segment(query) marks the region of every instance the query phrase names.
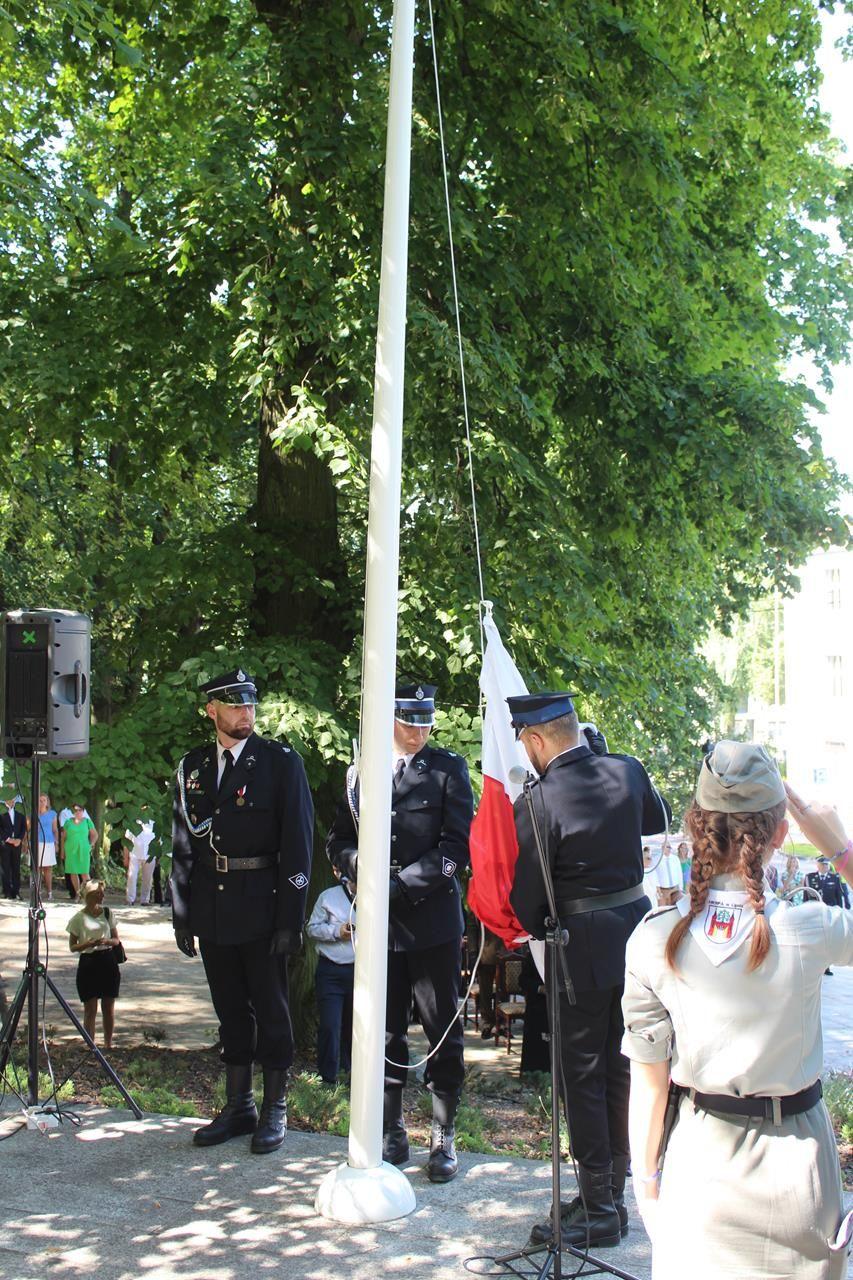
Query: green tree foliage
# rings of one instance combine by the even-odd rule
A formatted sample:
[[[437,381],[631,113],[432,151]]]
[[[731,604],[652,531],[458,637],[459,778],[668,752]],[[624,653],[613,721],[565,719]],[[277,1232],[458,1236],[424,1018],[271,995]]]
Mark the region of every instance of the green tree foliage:
[[[7,481],[0,499],[0,605],[57,603],[93,614],[96,727],[88,760],[47,770],[59,791],[87,789],[117,832],[144,801],[167,823],[167,781],[178,755],[207,733],[195,707],[197,683],[235,658],[267,680],[263,727],[303,749],[324,819],[357,725],[368,465],[391,4],[296,0],[6,1],[0,32],[3,83],[0,153],[0,433]],[[845,347],[852,295],[849,265],[830,248],[823,221],[850,233],[850,182],[816,103],[818,10],[809,0],[735,0],[724,9],[691,1],[447,0],[436,12],[486,591],[530,685],[571,685],[617,748],[635,750],[682,796],[714,687],[696,647],[712,623],[725,628],[761,587],[789,587],[792,569],[812,547],[847,538],[835,508],[839,482],[808,421],[809,392],[784,377],[787,358],[804,351],[826,371]],[[400,670],[434,677],[443,689],[445,739],[477,759],[478,589],[452,308],[429,33],[422,12],[416,53],[400,635]]]

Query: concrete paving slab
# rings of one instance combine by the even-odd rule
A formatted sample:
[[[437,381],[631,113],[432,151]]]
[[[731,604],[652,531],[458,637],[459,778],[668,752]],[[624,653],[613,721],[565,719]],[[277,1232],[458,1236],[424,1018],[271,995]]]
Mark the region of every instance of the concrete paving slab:
[[[82,1126],[41,1135],[24,1129],[4,1143],[0,1174],[0,1275],[5,1280],[96,1275],[102,1280],[244,1280],[250,1275],[317,1280],[346,1276],[356,1280],[403,1275],[413,1280],[462,1280],[465,1259],[479,1253],[509,1250],[525,1240],[531,1224],[546,1213],[550,1197],[550,1172],[547,1163],[462,1154],[460,1176],[451,1186],[433,1186],[425,1177],[426,1152],[416,1153],[407,1172],[416,1191],[417,1208],[410,1217],[391,1223],[352,1228],[318,1218],[312,1206],[316,1187],[328,1169],[346,1157],[346,1142],[330,1136],[292,1132],[281,1152],[266,1158],[253,1157],[242,1139],[217,1149],[197,1150],[190,1142],[194,1119],[149,1116],[139,1124],[120,1112],[81,1106]],[[608,1259],[644,1280],[650,1275],[650,1249],[639,1219],[623,1246],[608,1252]],[[574,1194],[574,1183],[569,1176],[564,1194]]]

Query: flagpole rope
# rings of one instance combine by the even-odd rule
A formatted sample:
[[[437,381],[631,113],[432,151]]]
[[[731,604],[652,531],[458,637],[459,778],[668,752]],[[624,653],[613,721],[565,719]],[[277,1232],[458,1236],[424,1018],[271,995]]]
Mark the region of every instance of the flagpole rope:
[[[475,483],[464,355],[456,267],[456,263],[443,120],[437,47],[435,32],[432,0],[428,0],[429,24],[435,87],[442,172],[447,223],[455,324],[456,330],[468,464],[476,560],[480,599],[478,614],[480,633],[481,657],[485,652],[485,641],[482,614],[485,596]]]

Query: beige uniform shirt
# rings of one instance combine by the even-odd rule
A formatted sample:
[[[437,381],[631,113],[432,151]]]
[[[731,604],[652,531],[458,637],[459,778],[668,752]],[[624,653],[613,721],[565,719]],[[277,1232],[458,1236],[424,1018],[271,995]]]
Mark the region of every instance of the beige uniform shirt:
[[[812,901],[796,907],[777,902],[767,916],[772,936],[770,953],[758,970],[748,973],[749,940],[715,968],[689,933],[677,952],[678,971],[672,970],[663,959],[667,938],[680,917],[674,908],[651,913],[641,922],[628,942],[623,1007],[625,1033],[621,1050],[630,1059],[647,1063],[672,1059],[671,1074],[676,1083],[712,1094],[783,1096],[798,1092],[818,1079],[823,1065],[820,1008],[822,975],[827,965],[853,965],[853,913]],[[714,888],[743,888],[734,877],[715,877]]]

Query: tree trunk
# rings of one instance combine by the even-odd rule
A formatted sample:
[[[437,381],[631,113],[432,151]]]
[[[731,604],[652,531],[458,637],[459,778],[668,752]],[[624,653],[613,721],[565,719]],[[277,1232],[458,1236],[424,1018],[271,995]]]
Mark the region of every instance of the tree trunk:
[[[259,422],[259,447],[256,519],[260,542],[255,564],[255,594],[252,621],[255,632],[262,636],[310,635],[340,647],[342,642],[340,610],[334,597],[345,576],[338,543],[336,490],[327,465],[309,449],[282,453],[271,436],[286,409],[280,392],[267,392],[262,399]]]

